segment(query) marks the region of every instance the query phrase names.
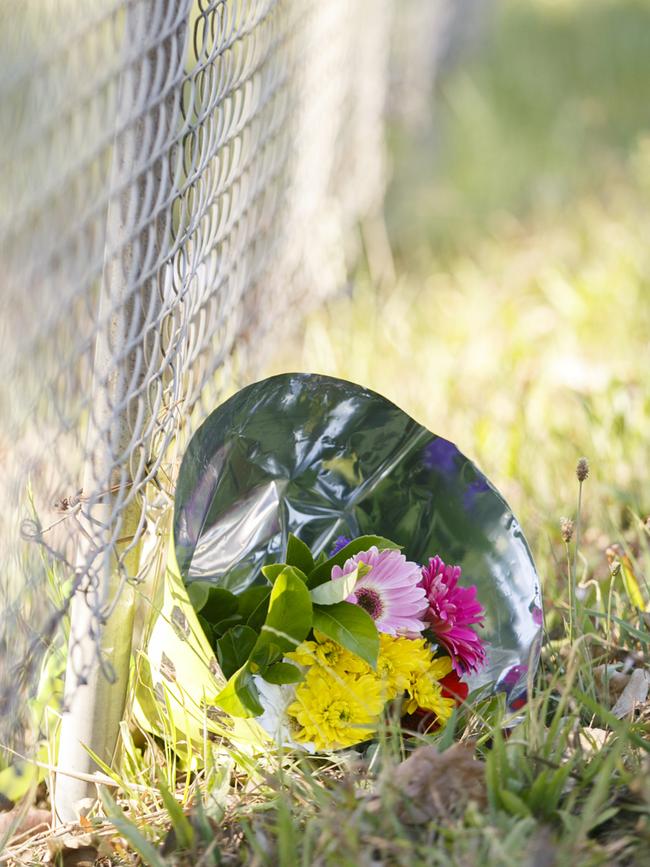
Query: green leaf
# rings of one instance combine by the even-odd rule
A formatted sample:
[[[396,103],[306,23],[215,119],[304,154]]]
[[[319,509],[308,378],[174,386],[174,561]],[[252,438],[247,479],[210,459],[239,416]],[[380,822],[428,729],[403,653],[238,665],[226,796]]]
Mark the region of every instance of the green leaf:
[[[519,816],[525,818],[529,817],[531,814],[530,810],[525,802],[516,794],[506,789],[502,789],[499,794],[502,804],[506,811],[515,816]]]
[[[551,768],[546,768],[540,772],[534,781],[527,795],[527,803],[531,811],[536,814],[541,813],[547,816],[546,806],[549,796],[549,791],[551,787],[550,781],[552,773]],[[555,805],[551,805],[552,810]]]
[[[499,798],[499,794],[501,790],[498,768],[498,762],[494,753],[490,751],[486,757],[486,779],[488,798],[491,808],[496,811],[502,806]]]
[[[11,765],[4,767],[0,762],[0,795],[4,796],[7,800],[18,801],[25,796],[32,786],[36,786],[39,780],[39,770],[37,766],[25,761],[13,761]]]
[[[299,571],[288,565],[276,580],[271,590],[268,612],[254,649],[254,654],[272,645],[281,652],[293,650],[308,634],[312,625],[312,604],[309,592]]]
[[[187,592],[189,600],[192,606],[197,613],[201,611],[207,602],[211,586],[208,582],[200,581],[196,581],[187,585]]]
[[[575,760],[568,760],[558,770],[554,771],[551,779],[551,783],[547,789],[544,804],[546,815],[548,815],[558,808],[568,779],[574,767]]]
[[[366,661],[372,668],[376,668],[379,645],[378,633],[374,622],[368,613],[359,606],[344,601],[333,605],[325,606],[314,605],[313,622],[313,627],[340,644]]]
[[[310,595],[314,604],[329,605],[338,603],[347,599],[353,591],[358,580],[364,575],[371,571],[371,567],[364,563],[359,563],[353,571],[339,578],[328,581],[311,590]]]
[[[454,708],[451,715],[443,728],[441,737],[436,741],[436,747],[441,753],[450,748],[455,743],[455,735],[458,718],[458,709]]]
[[[282,572],[286,569],[288,564],[285,563],[281,564],[269,564],[263,567],[262,568],[262,572],[269,582],[273,584]],[[292,567],[297,575],[306,583],[307,579],[307,575],[302,570],[297,567]]]
[[[212,624],[209,623],[201,614],[197,614],[197,618],[201,627],[203,630],[209,643],[212,645],[214,638],[214,634]]]
[[[284,654],[282,649],[277,643],[269,642],[261,646],[253,649],[249,660],[258,668],[252,668],[256,673],[259,669],[263,670],[282,659]]]
[[[224,619],[233,615],[238,611],[239,603],[238,597],[229,591],[222,588],[212,586],[209,591],[208,599],[202,611],[203,616],[211,622],[216,623]]]
[[[248,718],[260,715],[265,711],[259,700],[259,694],[255,685],[252,674],[247,663],[232,675],[223,689],[215,698],[215,704],[234,717]]]
[[[353,540],[333,556],[312,570],[308,576],[308,585],[310,589],[318,586],[331,579],[331,571],[334,566],[343,566],[347,559],[362,551],[367,550],[374,545],[379,549],[394,549],[401,550],[401,546],[383,537],[370,535],[365,535]]]
[[[641,630],[634,627],[627,621],[617,616],[591,609],[584,608],[584,613],[590,616],[612,620],[631,636],[647,645],[650,639],[650,631],[646,630]]]
[[[240,614],[235,614],[212,625],[212,632],[215,638],[221,638],[231,627],[238,625],[242,625],[242,618]]]
[[[261,586],[252,586],[239,595],[239,613],[245,623],[258,632],[261,628],[266,618],[272,588],[268,585]]]
[[[210,845],[214,843],[214,831],[209,821],[208,816],[199,785],[195,789],[195,795],[193,815],[194,822],[200,838],[205,844]],[[221,865],[220,850],[216,850],[216,857],[214,863],[216,865]],[[223,820],[223,815],[220,811],[219,821]]]
[[[275,684],[282,684],[295,683],[301,680],[303,675],[298,667],[290,663],[283,662],[279,662],[270,666],[263,672],[262,676],[267,682]]]
[[[287,564],[283,563],[274,563],[263,566],[261,571],[270,583],[273,584],[277,578],[283,571]]]
[[[191,849],[194,843],[194,828],[185,814],[173,793],[168,789],[160,772],[158,773],[158,786],[165,807],[169,816],[176,838],[179,848],[187,850]]]
[[[123,811],[115,802],[107,791],[101,787],[97,788],[104,807],[105,814],[118,831],[128,842],[133,850],[139,854],[143,862],[154,867],[166,867],[168,862],[158,851],[157,847],[146,839],[136,825],[128,819]]]
[[[287,548],[286,561],[288,565],[295,567],[307,575],[313,570],[315,565],[312,554],[308,546],[296,536],[289,532]]]
[[[621,810],[621,807],[611,806],[596,816],[590,824],[591,830],[601,825],[615,817]]]
[[[229,678],[246,662],[257,640],[257,633],[248,626],[233,626],[216,642],[215,651],[220,667],[225,677]]]

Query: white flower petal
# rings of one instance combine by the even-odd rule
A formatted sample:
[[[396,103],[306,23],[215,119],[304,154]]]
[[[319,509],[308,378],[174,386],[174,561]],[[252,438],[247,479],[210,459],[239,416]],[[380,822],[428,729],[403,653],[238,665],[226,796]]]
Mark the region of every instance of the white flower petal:
[[[258,691],[261,703],[264,708],[264,713],[256,718],[261,727],[272,737],[277,746],[289,749],[296,749],[311,753],[315,753],[315,746],[311,743],[296,742],[291,736],[288,721],[287,707],[294,701],[296,684],[270,684],[258,675],[253,675],[253,679]]]

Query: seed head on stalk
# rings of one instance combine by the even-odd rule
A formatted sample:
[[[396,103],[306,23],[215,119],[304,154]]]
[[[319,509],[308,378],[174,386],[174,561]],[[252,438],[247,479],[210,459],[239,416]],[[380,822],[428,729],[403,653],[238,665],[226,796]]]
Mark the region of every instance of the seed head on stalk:
[[[582,457],[577,461],[576,471],[576,475],[580,483],[584,482],[588,478],[590,470],[589,463],[586,457]]]
[[[568,544],[572,539],[575,528],[574,521],[563,516],[560,520],[560,529],[562,538],[564,542]]]

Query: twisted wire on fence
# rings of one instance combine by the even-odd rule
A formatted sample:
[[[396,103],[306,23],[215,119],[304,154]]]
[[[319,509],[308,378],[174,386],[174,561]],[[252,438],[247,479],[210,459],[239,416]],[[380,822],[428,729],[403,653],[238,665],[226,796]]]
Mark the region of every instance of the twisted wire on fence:
[[[0,229],[1,337],[5,385],[0,392],[0,744],[24,753],[33,748],[31,707],[49,650],[68,648],[64,712],[83,717],[73,736],[83,741],[99,724],[115,730],[123,707],[94,707],[82,698],[94,680],[119,681],[128,667],[134,610],[133,590],[166,540],[158,531],[170,506],[179,450],[203,414],[215,405],[235,376],[252,376],[261,353],[311,306],[342,285],[357,221],[379,209],[384,187],[384,111],[395,0],[29,0],[17,5],[0,0]]]

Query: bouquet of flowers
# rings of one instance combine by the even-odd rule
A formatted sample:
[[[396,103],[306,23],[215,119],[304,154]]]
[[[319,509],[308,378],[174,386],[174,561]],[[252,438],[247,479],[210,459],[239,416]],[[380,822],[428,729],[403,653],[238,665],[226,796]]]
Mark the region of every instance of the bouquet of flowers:
[[[148,630],[146,652],[139,657],[137,715],[142,725],[164,737],[171,723],[200,756],[206,736],[226,737],[243,751],[258,755],[270,741],[307,750],[341,749],[374,737],[385,714],[399,715],[405,729],[425,730],[443,725],[458,702],[477,689],[502,691],[511,709],[524,700],[527,677],[537,661],[541,627],[540,584],[525,538],[507,503],[479,470],[451,443],[429,431],[388,400],[362,386],[329,377],[301,373],[275,376],[244,388],[212,412],[194,434],[184,455],[176,485],[173,528],[167,577],[152,603],[156,614]]]
[[[308,547],[295,536],[289,535],[286,562],[262,567],[269,588],[253,587],[238,598],[200,583],[189,586],[204,630],[211,640],[220,668],[229,679],[214,703],[233,716],[254,717],[279,745],[322,751],[353,746],[375,735],[387,705],[396,706],[408,725],[441,726],[448,720],[455,705],[467,696],[468,687],[462,678],[485,663],[485,647],[473,627],[482,623],[484,614],[474,587],[459,587],[460,567],[448,566],[436,555],[424,567],[406,559],[396,544],[382,537],[339,538],[329,559],[323,555],[315,561]],[[217,610],[219,618],[227,609],[229,616],[214,624],[204,616]],[[251,597],[257,602],[255,618],[249,614]]]

